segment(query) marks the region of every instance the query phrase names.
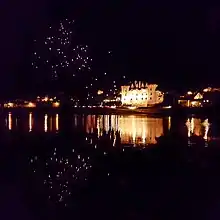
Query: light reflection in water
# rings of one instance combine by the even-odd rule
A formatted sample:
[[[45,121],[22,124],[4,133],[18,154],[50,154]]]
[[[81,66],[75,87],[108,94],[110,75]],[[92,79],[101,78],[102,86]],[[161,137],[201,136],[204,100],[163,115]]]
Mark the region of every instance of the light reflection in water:
[[[206,119],[203,123],[204,128],[205,127],[204,137],[202,137],[206,140],[208,140],[208,133],[210,125],[210,122],[209,124],[208,119]]]
[[[168,119],[168,129],[170,132],[171,126],[171,116],[169,116]]]
[[[56,127],[56,131],[59,131],[59,116],[60,115],[56,114],[56,119],[55,123]]]
[[[44,131],[47,132],[48,130],[48,115],[46,113],[44,116]]]
[[[24,118],[20,116],[14,118],[15,123],[13,127],[12,124],[12,114],[10,111],[5,119],[6,126],[8,130],[11,130],[19,128],[19,130],[21,129],[22,131],[22,124],[27,123],[29,132],[33,132],[34,125],[35,126],[37,126],[41,124],[41,119],[37,120],[34,119],[34,116],[32,112],[29,112],[27,116]],[[58,132],[60,128],[59,127],[59,114],[53,115],[55,116],[50,116],[47,114],[45,114],[43,118],[43,127],[39,126],[41,127],[39,128],[45,132],[51,131],[49,132]],[[20,118],[22,120],[17,120]]]
[[[12,130],[12,114],[10,112],[8,115],[8,129],[11,130]]]
[[[171,126],[171,117],[165,118],[151,118],[146,116],[136,115],[122,115],[124,116],[116,115],[89,115],[85,116],[81,115],[74,115],[74,119],[73,122],[76,128],[80,127],[81,128],[84,123],[85,132],[90,133],[95,133],[99,138],[107,134],[112,141],[114,146],[119,139],[122,144],[157,144],[157,137],[163,136],[167,129],[170,130]],[[31,111],[25,118],[24,120],[28,120],[28,124],[29,132],[33,131],[34,126],[38,126],[38,122],[41,124],[40,128],[46,132],[58,132],[60,128],[59,122],[60,118],[59,114],[51,116],[46,113],[43,118],[39,120],[34,121],[34,116]],[[209,135],[210,125],[208,119],[204,120],[197,118],[189,118],[186,122],[188,137],[197,136],[201,137],[206,141],[210,141],[210,133]],[[19,123],[23,123],[23,119],[21,120],[14,119],[15,121],[17,120],[18,124],[12,125],[12,114],[13,113],[9,112],[6,118],[6,125],[8,130],[16,129],[19,125],[22,128]],[[42,128],[41,120],[44,119],[44,125]],[[167,123],[163,123],[165,119]],[[191,144],[191,139],[189,139]]]
[[[114,133],[119,132],[122,144],[156,144],[157,142],[156,138],[161,136],[164,134],[163,125],[163,118],[149,118],[145,116],[137,116],[133,115],[133,116],[106,115],[102,115],[97,117],[90,115],[88,115],[86,119],[86,130],[88,133],[92,132],[92,128],[97,128],[99,137],[103,135],[103,131],[107,131],[113,130]],[[115,138],[113,144],[113,146],[115,142]]]
[[[31,111],[29,114],[29,132],[33,131],[32,130],[33,124],[33,117]]]
[[[193,136],[191,135],[200,136],[204,138],[204,140],[208,140],[208,133],[210,126],[210,124],[207,118],[204,122],[200,121],[202,120],[197,118],[192,118],[191,120],[189,119],[188,118],[186,124],[188,133],[188,137],[189,137]]]

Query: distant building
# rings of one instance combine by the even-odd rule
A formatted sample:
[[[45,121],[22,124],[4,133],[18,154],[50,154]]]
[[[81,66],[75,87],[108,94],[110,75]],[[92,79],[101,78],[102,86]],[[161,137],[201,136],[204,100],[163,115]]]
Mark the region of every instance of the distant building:
[[[203,94],[199,93],[195,93],[195,94],[191,92],[188,92],[186,95],[182,96],[181,95],[178,101],[178,105],[179,104],[184,107],[202,107],[203,105],[204,100],[203,99]]]
[[[179,97],[178,102],[178,104],[184,107],[199,107],[216,106],[220,106],[220,88],[216,88],[208,87],[199,92],[195,92],[189,91],[184,95]]]
[[[148,84],[144,82],[138,81],[140,82],[136,81],[135,82],[129,85],[127,85],[121,86],[121,99],[122,105],[130,105],[139,107],[143,107],[152,106],[156,104],[162,103],[164,98],[164,94],[160,91],[159,91],[155,89],[159,86],[156,84]]]

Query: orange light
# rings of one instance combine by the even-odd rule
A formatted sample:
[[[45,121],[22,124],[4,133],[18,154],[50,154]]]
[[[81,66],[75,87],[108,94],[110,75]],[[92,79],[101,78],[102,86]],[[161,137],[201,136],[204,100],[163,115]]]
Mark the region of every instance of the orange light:
[[[14,107],[14,103],[9,102],[9,104],[8,102],[6,106],[9,108],[13,108]]]
[[[33,131],[32,130],[33,122],[32,117],[32,113],[29,113],[29,132]]]
[[[60,130],[59,129],[59,116],[60,115],[56,114],[56,131]]]
[[[172,108],[172,106],[165,106],[162,108],[168,109]]]
[[[11,130],[12,130],[12,116],[10,112],[8,115],[8,129]]]
[[[128,107],[128,109],[133,110],[137,108],[138,107],[133,106],[129,106],[131,107]]]
[[[44,131],[47,132],[48,130],[48,116],[49,115],[45,114],[44,119]]]
[[[60,105],[60,103],[59,102],[55,102],[51,105],[54,107],[59,107]]]
[[[29,108],[33,108],[36,107],[36,104],[31,102],[29,102],[28,105]]]
[[[98,90],[97,94],[99,95],[103,94],[103,91],[102,90]]]
[[[49,100],[48,96],[45,96],[42,100],[42,101],[47,102]]]

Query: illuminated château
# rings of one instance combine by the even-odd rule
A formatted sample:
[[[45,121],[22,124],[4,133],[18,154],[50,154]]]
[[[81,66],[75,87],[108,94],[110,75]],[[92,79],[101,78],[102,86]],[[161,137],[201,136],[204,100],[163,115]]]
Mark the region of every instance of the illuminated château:
[[[152,106],[156,104],[162,103],[164,99],[164,94],[160,91],[159,91],[155,89],[159,86],[156,84],[148,84],[144,82],[138,81],[140,82],[136,81],[130,85],[121,86],[121,99],[122,105],[130,105],[139,107],[143,107]]]

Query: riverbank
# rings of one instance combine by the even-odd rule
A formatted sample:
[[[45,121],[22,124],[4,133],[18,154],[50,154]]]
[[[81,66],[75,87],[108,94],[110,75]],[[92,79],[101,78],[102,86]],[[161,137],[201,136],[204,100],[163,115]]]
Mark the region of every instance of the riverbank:
[[[110,107],[62,107],[57,108],[47,107],[37,107],[35,108],[3,108],[2,110],[3,114],[5,112],[23,112],[27,111],[36,112],[52,112],[68,114],[68,113],[83,114],[144,114],[157,115],[162,114],[160,115],[168,114],[170,113],[170,109],[155,108],[147,108],[141,109],[135,108],[137,109],[132,109],[120,107],[116,108]]]
[[[58,107],[60,108],[46,107],[24,108],[2,108],[1,111],[2,113],[15,112],[13,113],[20,112],[29,112],[44,113],[48,113],[73,114],[111,114],[126,115],[141,114],[161,116],[172,116],[177,117],[194,116],[203,117],[218,116],[219,111],[220,109],[216,107],[200,108],[185,108],[181,107],[175,108],[166,108],[160,107],[154,108],[156,107],[146,108],[137,108],[113,107],[72,107],[66,106],[68,107]]]

